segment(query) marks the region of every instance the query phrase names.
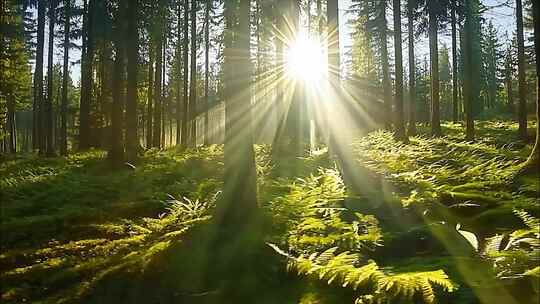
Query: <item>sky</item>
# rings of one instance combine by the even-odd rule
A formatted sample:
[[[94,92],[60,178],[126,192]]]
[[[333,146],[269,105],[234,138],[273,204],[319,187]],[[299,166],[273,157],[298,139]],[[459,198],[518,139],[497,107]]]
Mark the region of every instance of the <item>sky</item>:
[[[498,29],[500,37],[502,41],[506,41],[506,32],[510,35],[515,29],[515,13],[513,0],[480,0],[483,4],[489,7],[493,7],[505,2],[510,2],[512,8],[506,7],[499,7],[487,10],[483,17],[489,20],[493,20],[494,25]],[[340,47],[342,64],[347,61],[346,54],[351,46],[351,30],[347,23],[353,16],[347,13],[351,4],[351,0],[339,0],[340,22]],[[417,56],[422,57],[426,56],[428,52],[427,37],[420,37],[416,44],[418,48],[417,52]],[[70,68],[71,75],[74,82],[78,84],[80,77],[80,64],[72,64]],[[451,45],[450,31],[446,31],[446,33],[439,33],[439,43],[444,43],[447,45]],[[79,60],[81,54],[79,50],[70,49],[70,62],[75,62]],[[62,49],[56,47],[54,58],[55,63],[62,61]],[[48,31],[48,26],[45,29],[45,45],[47,45]],[[392,24],[390,13],[387,17],[390,25]],[[47,48],[45,48],[45,63],[47,60]],[[389,39],[389,46],[392,47],[392,39]],[[403,43],[404,50],[406,50],[407,44]],[[81,4],[81,0],[77,0],[77,4]],[[405,32],[406,26],[404,23],[403,29]],[[404,56],[405,63],[408,57]],[[76,43],[80,44],[80,40]]]

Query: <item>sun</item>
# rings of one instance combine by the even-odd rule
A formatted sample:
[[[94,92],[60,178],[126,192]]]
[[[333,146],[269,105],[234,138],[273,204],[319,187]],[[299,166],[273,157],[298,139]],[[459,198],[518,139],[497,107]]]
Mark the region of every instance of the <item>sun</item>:
[[[286,53],[286,66],[289,76],[307,83],[314,83],[323,79],[327,72],[327,59],[324,54],[322,45],[317,41],[310,38],[305,32],[301,32],[297,35],[296,39],[290,46]]]

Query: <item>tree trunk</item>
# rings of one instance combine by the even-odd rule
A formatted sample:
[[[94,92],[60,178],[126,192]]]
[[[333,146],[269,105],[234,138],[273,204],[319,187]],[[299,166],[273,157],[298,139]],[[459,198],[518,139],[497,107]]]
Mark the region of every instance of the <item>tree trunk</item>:
[[[189,143],[189,138],[188,129],[190,113],[188,98],[189,82],[188,78],[189,66],[189,4],[189,0],[184,0],[184,11],[183,42],[183,107],[183,113],[181,131],[181,144],[182,148],[187,148]]]
[[[197,14],[197,0],[192,0],[191,5],[191,18],[190,16],[191,24],[191,44],[190,77],[189,104],[190,124],[189,147],[196,148],[197,140],[197,133],[196,129],[197,125],[197,61],[197,24],[196,20]]]
[[[158,35],[156,43],[155,42],[156,64],[154,82],[154,113],[153,138],[152,147],[159,148],[161,147],[161,123],[162,101],[162,76],[163,42],[163,33],[160,31],[158,31]]]
[[[153,145],[153,102],[154,96],[153,98],[154,78],[154,51],[152,51],[152,45],[150,45],[150,52],[149,50],[150,56],[149,60],[148,81],[148,93],[147,106],[146,137],[146,147],[150,149]]]
[[[9,153],[15,154],[17,150],[17,136],[16,132],[15,111],[15,101],[14,97],[12,93],[8,93],[6,97],[7,97],[7,127],[6,125],[8,136],[8,146],[7,148]]]
[[[60,143],[60,155],[67,155],[67,117],[68,95],[69,62],[70,25],[71,9],[71,0],[64,0],[64,12],[65,16],[64,25],[64,41],[63,68],[62,97],[61,110]]]
[[[409,114],[408,135],[413,136],[417,134],[416,125],[416,72],[414,44],[414,23],[413,0],[408,0],[408,8],[407,12],[408,22],[408,45],[409,67]]]
[[[440,122],[440,101],[439,78],[438,55],[438,23],[435,11],[434,4],[429,4],[429,42],[430,56],[431,78],[431,132],[433,136],[442,136]]]
[[[250,24],[249,20],[250,12],[250,0],[240,0],[239,9],[239,23],[237,27],[236,43],[233,44],[233,32],[236,27],[232,19],[234,7],[227,1],[225,5],[226,30],[225,37],[225,86],[226,126],[225,130],[226,134],[224,152],[224,161],[225,165],[223,202],[218,213],[224,223],[224,228],[234,227],[236,231],[247,231],[239,228],[252,227],[255,219],[254,215],[257,208],[257,195],[255,162],[252,136],[250,74]]]
[[[537,56],[536,61],[536,84],[537,89],[536,100],[536,113],[537,117],[536,132],[536,138],[534,146],[532,151],[528,159],[525,164],[524,168],[529,171],[538,173],[540,170],[540,58],[538,58],[540,51],[540,4],[538,0],[533,0],[533,14],[535,51]]]
[[[111,121],[111,129],[112,133],[109,154],[109,156],[114,166],[120,166],[124,159],[124,150],[122,134],[123,120],[124,88],[124,57],[125,53],[124,36],[125,32],[124,21],[124,14],[126,2],[128,0],[121,0],[119,6],[116,18],[115,42],[115,56],[113,76],[112,95],[113,99]]]
[[[389,62],[388,53],[387,30],[386,9],[387,5],[386,0],[382,0],[381,5],[382,7],[379,13],[380,23],[380,35],[382,68],[383,80],[382,79],[383,90],[385,115],[384,120],[384,125],[386,129],[391,129],[392,115],[391,107],[392,99],[392,86],[390,81]]]
[[[181,130],[182,118],[181,114],[182,104],[182,84],[181,82],[183,78],[182,73],[182,66],[181,62],[182,50],[182,42],[181,38],[182,24],[181,14],[182,10],[182,2],[178,0],[177,17],[177,41],[176,50],[177,72],[176,70],[177,76],[176,99],[176,145],[181,147],[182,128]]]
[[[53,69],[54,39],[54,29],[56,21],[55,6],[55,1],[50,1],[49,14],[49,27],[48,44],[49,42],[48,51],[48,61],[47,84],[47,98],[45,104],[44,118],[45,124],[45,152],[46,156],[55,156],[53,134],[53,111],[52,107],[53,89]]]
[[[472,50],[473,36],[473,16],[471,0],[466,0],[464,28],[463,35],[463,57],[464,55],[463,64],[464,73],[463,86],[463,94],[464,110],[466,118],[466,139],[470,141],[474,140],[475,135],[474,132],[474,120],[472,110],[472,73],[473,75],[472,66],[472,56],[473,48]]]
[[[328,40],[328,64],[329,68],[328,70],[330,81],[336,90],[339,91],[340,79],[340,61],[339,26],[339,17],[338,0],[329,0],[327,3],[327,23]]]
[[[394,31],[395,68],[396,70],[395,89],[395,108],[396,112],[395,117],[395,137],[400,140],[407,141],[407,138],[405,133],[403,97],[403,75],[402,42],[401,17],[401,4],[400,0],[393,0],[393,9]]]
[[[527,140],[528,137],[527,132],[527,90],[525,64],[524,30],[523,29],[523,17],[522,0],[516,0],[516,15],[517,27],[516,29],[517,33],[518,55],[518,71],[519,93],[518,120],[519,127],[518,132],[519,137],[523,140]]]
[[[451,21],[452,43],[452,106],[453,111],[452,114],[452,119],[455,124],[458,120],[458,70],[457,64],[458,66],[457,55],[457,35],[456,12],[456,3],[454,0],[451,5],[452,5],[451,12]]]
[[[38,3],[38,19],[37,38],[36,57],[34,77],[34,92],[33,115],[33,148],[42,151],[44,151],[42,143],[43,134],[42,123],[43,102],[44,104],[43,95],[44,95],[43,88],[43,68],[44,46],[45,11],[46,9],[46,5],[44,0],[40,0]]]
[[[208,113],[209,105],[209,53],[210,41],[209,37],[210,17],[210,6],[213,2],[211,0],[207,0],[206,4],[205,13],[205,71],[204,94],[205,103],[204,118],[204,145],[209,145],[209,125],[208,127],[209,121]]]
[[[80,111],[79,142],[79,150],[87,150],[90,146],[90,110],[93,85],[93,75],[94,49],[93,34],[94,36],[93,24],[94,20],[95,0],[88,0],[87,11],[85,12],[86,26],[83,32],[83,43],[85,46],[83,49],[82,65],[81,72],[81,92]]]
[[[138,56],[138,31],[137,27],[138,19],[138,0],[127,0],[127,31],[126,35],[127,45],[127,83],[126,118],[126,159],[131,162],[136,160],[138,151],[140,146],[138,134],[138,116],[137,112],[138,96],[137,92]]]

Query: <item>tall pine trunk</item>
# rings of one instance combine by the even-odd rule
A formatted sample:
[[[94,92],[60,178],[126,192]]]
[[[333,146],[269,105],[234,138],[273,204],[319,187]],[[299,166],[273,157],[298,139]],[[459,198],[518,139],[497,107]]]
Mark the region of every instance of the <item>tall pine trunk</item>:
[[[183,7],[182,1],[178,1],[177,14],[177,33],[176,56],[177,69],[176,98],[176,145],[181,147],[182,128],[181,130],[182,118],[182,80],[184,76],[182,74],[182,66],[181,62],[182,50],[182,41],[181,37],[182,29],[182,17],[181,19],[182,5]]]
[[[161,147],[161,126],[162,104],[162,80],[163,38],[164,34],[160,31],[158,31],[158,35],[155,44],[156,64],[154,74],[155,72],[154,81],[154,102],[153,106],[154,108],[153,115],[154,113],[153,138],[152,147],[159,148]]]
[[[209,106],[209,55],[210,39],[209,35],[210,21],[210,7],[212,3],[212,0],[207,0],[205,10],[205,69],[204,92],[204,98],[205,102],[204,113],[204,145],[209,145],[209,118],[208,114]]]
[[[414,46],[415,48],[414,39],[414,13],[413,0],[408,0],[407,14],[408,22],[408,50],[409,72],[409,112],[408,135],[413,136],[417,134],[416,123],[416,74],[415,53]]]
[[[153,144],[153,103],[154,73],[154,51],[152,51],[152,46],[150,42],[150,44],[148,74],[148,89],[147,104],[146,117],[147,115],[146,122],[146,147],[151,148]]]
[[[402,42],[401,17],[401,0],[394,0],[393,3],[394,36],[395,64],[395,97],[394,95],[395,103],[395,136],[397,139],[406,141],[405,127],[404,122],[404,114],[403,91],[403,75]]]
[[[466,122],[466,139],[470,141],[474,139],[475,136],[474,131],[474,121],[472,108],[473,96],[473,87],[472,83],[473,79],[472,75],[473,73],[472,69],[473,37],[473,7],[472,0],[465,0],[465,17],[463,35],[463,68],[464,72],[463,87],[463,99]]]
[[[85,18],[86,20],[83,32],[83,44],[84,44],[82,61],[81,76],[81,89],[80,114],[79,137],[79,149],[85,150],[91,147],[90,137],[90,111],[93,86],[93,74],[94,52],[94,26],[95,0],[88,0],[87,9],[85,13]]]
[[[437,16],[435,12],[435,4],[428,4],[429,16],[429,41],[430,57],[431,79],[431,134],[434,136],[441,136],[440,115],[440,94],[439,85],[440,87],[439,78],[438,53],[438,25]]]
[[[257,208],[257,197],[256,176],[251,118],[250,61],[249,57],[250,47],[250,20],[250,0],[240,0],[239,9],[239,24],[235,26],[232,16],[234,16],[234,8],[229,1],[225,1],[225,16],[226,20],[225,37],[225,107],[226,119],[224,157],[225,168],[223,202],[218,210],[225,230],[234,228],[236,232],[241,231],[246,232],[246,228],[253,226],[255,219],[254,215]],[[237,35],[232,33],[237,29]],[[232,41],[235,36],[236,42]]]
[[[70,26],[71,8],[71,0],[64,0],[64,43],[63,66],[62,93],[61,112],[60,140],[60,155],[67,155],[67,116],[68,94],[69,61]]]
[[[382,0],[380,4],[381,6],[378,18],[379,18],[380,34],[382,68],[383,80],[382,78],[383,94],[384,98],[383,103],[385,111],[384,124],[386,129],[391,129],[392,115],[391,107],[392,99],[392,87],[390,79],[389,63],[387,33],[387,25],[386,14],[387,0]]]
[[[50,4],[49,11],[49,25],[48,32],[49,30],[48,41],[48,55],[47,78],[47,98],[45,104],[44,118],[45,141],[45,154],[48,156],[54,156],[55,154],[54,148],[53,131],[53,110],[52,106],[53,90],[53,65],[54,43],[54,35],[56,19],[55,6],[56,0],[52,0],[48,3]]]
[[[456,10],[456,0],[451,3],[451,22],[452,44],[452,106],[452,119],[455,124],[458,120],[458,106],[459,108],[458,101],[459,103],[458,94],[458,69],[457,64],[458,66],[457,53],[457,33]]]
[[[6,125],[8,136],[8,146],[7,148],[9,153],[15,154],[17,150],[17,134],[16,130],[15,109],[15,98],[12,93],[8,93],[6,97],[7,97],[7,127]]]
[[[138,56],[138,31],[137,27],[138,21],[138,0],[127,0],[127,31],[126,35],[127,45],[127,72],[126,127],[126,157],[128,161],[134,161],[137,157],[137,153],[140,146],[138,134],[138,117],[137,112],[138,96],[137,92]]]
[[[524,140],[527,140],[527,90],[525,64],[524,30],[523,29],[523,15],[522,0],[516,0],[516,17],[517,27],[516,29],[517,33],[518,55],[518,72],[519,94],[518,117],[518,126],[519,124],[518,133],[519,137]]]
[[[109,155],[108,155],[114,166],[120,166],[124,159],[124,151],[122,131],[123,123],[124,87],[124,60],[125,50],[124,37],[125,33],[124,16],[125,5],[127,0],[121,0],[116,15],[116,28],[114,33],[115,39],[114,43],[115,49],[115,56],[113,73],[112,96],[113,97],[112,104],[111,127],[112,132]]]
[[[534,146],[532,151],[524,167],[527,170],[533,172],[540,172],[540,58],[538,57],[540,53],[540,4],[538,0],[533,0],[533,13],[534,33],[535,49],[537,58],[536,59],[536,86],[537,90],[536,99],[536,114],[537,118],[536,131],[536,138]]]
[[[191,32],[190,37],[191,47],[190,72],[190,78],[189,101],[190,126],[189,143],[189,147],[196,147],[197,141],[197,95],[197,24],[196,20],[197,16],[197,0],[192,0],[190,14],[191,26],[190,28]]]
[[[182,148],[187,148],[189,143],[189,138],[188,129],[190,114],[189,103],[188,98],[189,82],[188,78],[189,66],[189,6],[189,0],[184,0],[184,14],[183,37],[183,106],[182,127],[181,144]]]
[[[33,148],[43,152],[43,131],[42,124],[44,103],[43,79],[44,39],[45,18],[46,4],[44,0],[38,0],[38,17],[37,40],[36,57],[34,77],[34,93],[33,116]]]

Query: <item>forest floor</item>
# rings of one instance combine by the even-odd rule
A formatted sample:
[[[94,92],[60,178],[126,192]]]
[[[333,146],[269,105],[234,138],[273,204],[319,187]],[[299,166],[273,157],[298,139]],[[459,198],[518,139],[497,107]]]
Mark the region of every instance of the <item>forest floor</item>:
[[[4,160],[0,165],[1,224],[0,289],[2,303],[349,303],[387,299],[397,303],[430,303],[436,298],[439,303],[475,303],[477,298],[484,302],[502,286],[507,296],[517,303],[535,303],[538,298],[537,274],[493,281],[475,274],[500,274],[485,249],[491,236],[506,235],[527,227],[523,219],[540,217],[539,176],[512,176],[518,165],[526,159],[532,148],[516,139],[516,124],[499,121],[478,123],[477,142],[464,142],[462,125],[448,123],[443,125],[444,138],[429,138],[424,128],[406,144],[397,143],[388,132],[376,131],[354,141],[337,166],[323,149],[304,159],[282,160],[279,165],[273,163],[267,146],[256,147],[259,201],[263,215],[260,223],[264,237],[260,246],[250,252],[251,258],[238,273],[224,273],[223,263],[244,248],[223,252],[212,239],[221,229],[211,216],[222,186],[223,161],[221,146],[212,146],[190,151],[148,151],[135,166],[111,171],[102,151],[73,154],[66,158],[43,158],[24,156]],[[522,260],[514,272],[523,273],[538,264],[538,260]],[[351,276],[342,275],[345,270],[357,270],[357,290]],[[235,294],[249,300],[232,299]],[[353,260],[348,254],[361,256]]]

